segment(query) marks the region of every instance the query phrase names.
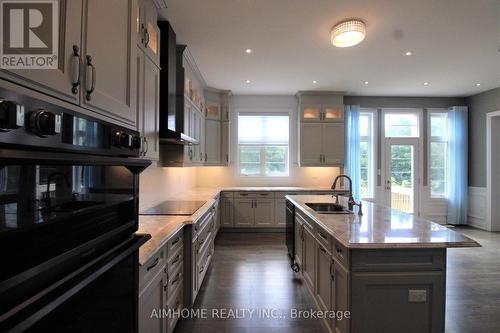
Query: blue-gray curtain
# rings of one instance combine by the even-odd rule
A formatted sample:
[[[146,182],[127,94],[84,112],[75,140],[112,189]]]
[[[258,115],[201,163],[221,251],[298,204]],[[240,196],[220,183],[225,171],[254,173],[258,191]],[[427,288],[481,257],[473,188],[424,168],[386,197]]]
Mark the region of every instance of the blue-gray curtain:
[[[360,107],[356,105],[346,105],[345,108],[345,173],[352,178],[353,196],[356,201],[360,199],[360,134],[359,128]]]
[[[457,225],[467,223],[468,161],[468,111],[466,106],[455,106],[449,108],[448,117],[448,154],[447,158],[448,178],[448,206],[447,223]]]

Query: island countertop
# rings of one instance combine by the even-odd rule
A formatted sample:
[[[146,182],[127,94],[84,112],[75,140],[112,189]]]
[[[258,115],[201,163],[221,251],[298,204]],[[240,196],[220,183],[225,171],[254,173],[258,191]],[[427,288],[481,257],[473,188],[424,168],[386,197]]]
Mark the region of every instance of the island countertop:
[[[441,225],[413,215],[405,213],[380,205],[363,201],[363,215],[351,214],[320,214],[308,207],[305,203],[335,203],[335,199],[331,196],[313,195],[292,195],[285,197],[302,213],[314,221],[345,247],[356,249],[393,248],[442,248],[465,247],[480,247],[479,243],[461,234]]]

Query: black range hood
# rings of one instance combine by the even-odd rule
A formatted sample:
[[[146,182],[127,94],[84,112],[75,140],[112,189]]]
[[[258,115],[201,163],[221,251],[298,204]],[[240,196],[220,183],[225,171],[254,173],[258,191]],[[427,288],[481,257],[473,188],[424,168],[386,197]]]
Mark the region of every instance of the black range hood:
[[[198,144],[199,142],[185,133],[184,122],[184,70],[182,62],[182,53],[178,54],[178,47],[176,44],[176,34],[168,21],[159,21],[158,26],[160,29],[160,64],[161,68],[160,75],[160,99],[159,132],[160,144]]]

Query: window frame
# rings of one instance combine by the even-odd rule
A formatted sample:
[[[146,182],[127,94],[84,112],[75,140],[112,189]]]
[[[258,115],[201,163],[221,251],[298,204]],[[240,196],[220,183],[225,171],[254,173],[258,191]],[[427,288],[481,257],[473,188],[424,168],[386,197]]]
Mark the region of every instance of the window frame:
[[[290,151],[290,147],[292,143],[292,115],[290,110],[264,110],[260,109],[256,110],[246,109],[244,110],[239,110],[235,113],[236,123],[235,140],[236,142],[235,147],[236,165],[235,172],[236,176],[245,179],[252,179],[256,180],[261,179],[282,179],[290,177],[290,162],[291,156]],[[259,116],[288,116],[288,144],[239,144],[239,135],[238,131],[239,125],[239,119],[240,115]],[[268,175],[265,174],[265,147],[268,146],[273,147],[280,146],[287,147],[285,160],[286,174],[280,175],[276,174]],[[260,174],[245,174],[241,173],[240,146],[252,147],[260,147]]]
[[[415,138],[420,140],[422,137],[423,128],[422,115],[422,109],[414,108],[383,108],[381,117],[383,118],[381,123],[382,127],[381,129],[383,138],[385,139],[390,138]],[[417,122],[417,130],[418,136],[387,136],[386,129],[386,116],[391,114],[412,115],[416,116]]]
[[[428,115],[427,126],[428,130],[427,141],[427,168],[428,172],[427,177],[427,184],[429,197],[433,199],[446,199],[448,196],[448,171],[447,158],[448,141],[447,137],[439,136],[432,136],[432,132],[431,121],[433,114],[442,114],[448,117],[448,109],[427,109]],[[431,147],[432,143],[446,143],[445,160],[445,192],[443,195],[433,194],[432,189],[431,183],[432,179],[431,154]]]
[[[360,193],[361,199],[373,199],[375,194],[375,170],[376,166],[375,153],[375,139],[376,141],[375,133],[376,129],[375,127],[376,115],[375,110],[369,109],[360,109],[360,116],[368,116],[369,120],[369,130],[368,136],[360,136],[360,142],[368,142],[368,155],[367,178],[368,188],[367,192],[364,196]]]

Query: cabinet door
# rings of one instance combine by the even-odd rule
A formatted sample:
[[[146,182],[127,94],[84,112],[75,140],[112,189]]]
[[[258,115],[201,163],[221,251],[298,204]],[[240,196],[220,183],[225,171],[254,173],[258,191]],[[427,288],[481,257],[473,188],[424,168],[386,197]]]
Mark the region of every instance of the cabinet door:
[[[157,9],[152,0],[146,0],[144,6],[143,36],[144,36],[143,42],[146,54],[156,65],[159,65],[159,52],[160,34],[159,29],[157,24],[158,18]]]
[[[323,115],[323,121],[326,122],[343,122],[344,120],[344,114],[343,105],[323,105],[322,109]]]
[[[276,199],[275,202],[275,225],[279,227],[284,227],[286,224],[286,200],[282,199]]]
[[[134,60],[136,56],[136,11],[137,5],[136,0],[110,0],[106,1],[94,0],[86,0],[84,4],[84,16],[82,50],[82,55],[84,70],[81,100],[82,105],[98,113],[115,119],[130,125],[136,126],[135,92],[136,74]],[[95,68],[93,76],[91,68]]]
[[[144,114],[143,119],[144,125],[143,130],[143,134],[146,144],[144,150],[146,157],[152,160],[159,160],[159,88],[159,80],[160,70],[156,65],[149,57],[145,57],[144,76]]]
[[[332,295],[331,290],[332,284],[333,266],[331,262],[331,254],[326,250],[324,246],[317,242],[316,253],[316,290],[315,294],[321,310],[331,310],[331,297]]]
[[[232,227],[234,222],[233,215],[233,200],[228,198],[222,198],[221,201],[221,226],[226,227]]]
[[[216,200],[214,204],[214,221],[215,225],[214,230],[214,239],[220,227],[221,222],[221,218],[220,201],[218,200]]]
[[[59,40],[59,44],[58,65],[57,69],[40,69],[0,70],[0,77],[34,90],[68,101],[75,104],[79,104],[80,89],[84,89],[81,84],[77,85],[73,92],[73,82],[78,82],[80,71],[81,49],[81,40],[82,0],[62,0],[58,2],[60,7],[59,28],[57,36]],[[77,55],[74,54],[73,46],[77,47]]]
[[[198,238],[196,237],[192,239],[191,250],[191,261],[190,265],[191,271],[191,293],[192,297],[190,301],[192,306],[196,298],[198,291],[198,263],[200,256],[199,257],[198,246]]]
[[[328,124],[323,124],[322,138],[322,142],[324,159],[324,164],[329,165],[339,165],[344,163],[344,123],[332,123]]]
[[[207,108],[206,115],[207,119],[217,120],[221,120],[221,107],[220,103],[213,102],[209,101],[207,101]]]
[[[184,133],[192,137],[193,137],[194,128],[193,121],[193,113],[190,102],[184,97]],[[194,152],[194,145],[184,145],[184,163],[189,164],[193,162]]]
[[[301,105],[300,110],[301,118],[301,122],[318,122],[322,120],[322,109],[321,104],[303,104],[305,105]]]
[[[254,210],[253,205],[254,199],[234,199],[234,226],[239,227],[253,227],[254,223]]]
[[[220,121],[212,120],[207,118],[205,122],[205,158],[204,162],[208,165],[219,165],[221,161],[221,125]]]
[[[229,122],[225,121],[221,123],[221,142],[222,140],[221,147],[221,165],[225,166],[229,165]]]
[[[167,307],[167,296],[163,286],[169,285],[163,268],[159,272],[142,291],[139,296],[139,332],[164,333],[167,326],[166,318],[157,312]],[[156,311],[157,316],[152,315],[153,311]]]
[[[300,165],[320,165],[321,161],[323,138],[322,132],[323,130],[323,124],[317,123],[302,123],[300,129]]]
[[[349,277],[349,273],[340,263],[333,259],[333,275],[331,291],[332,291],[332,309],[335,311],[350,311],[350,301],[349,296],[350,292]],[[341,320],[333,319],[332,325],[334,328],[336,333],[348,333],[349,331],[350,324],[348,319],[342,318]]]
[[[256,199],[254,202],[255,226],[258,227],[271,227],[275,226],[274,215],[274,199]]]
[[[295,231],[294,230],[295,238],[295,264],[296,262],[302,270],[303,254],[303,230],[304,226],[296,216],[294,225]]]
[[[302,265],[303,271],[303,275],[304,279],[310,290],[314,292],[315,288],[315,268],[316,264],[315,260],[316,254],[316,241],[312,232],[308,227],[304,226],[303,231],[303,261]]]
[[[144,73],[145,69],[145,58],[143,50],[137,44],[136,51],[136,77],[137,81],[136,86],[136,101],[137,117],[136,121],[137,125],[137,129],[141,134],[141,146],[140,157],[145,156],[145,152],[147,144],[146,140],[147,140],[144,136],[144,106],[144,93],[145,77]]]

